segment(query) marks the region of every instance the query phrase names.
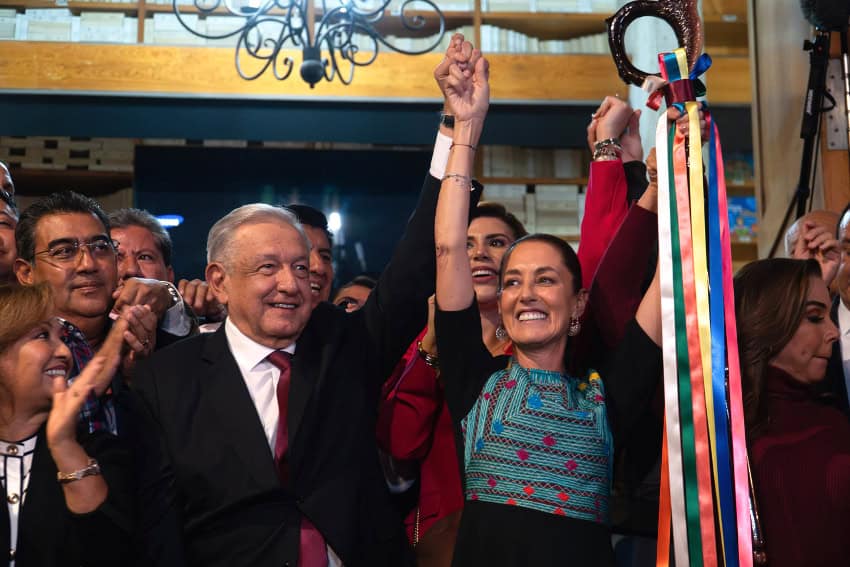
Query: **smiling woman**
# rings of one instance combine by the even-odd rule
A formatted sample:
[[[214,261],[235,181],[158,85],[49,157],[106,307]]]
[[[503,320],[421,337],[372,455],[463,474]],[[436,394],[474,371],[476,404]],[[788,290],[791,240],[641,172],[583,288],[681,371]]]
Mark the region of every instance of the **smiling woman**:
[[[745,414],[755,490],[760,510],[768,561],[771,566],[815,565],[842,565],[850,552],[850,491],[850,422],[821,392],[838,331],[830,316],[831,301],[817,262],[812,260],[771,259],[754,262],[742,268],[735,278],[736,311],[741,358]]]
[[[569,562],[579,565],[614,565],[608,525],[614,441],[628,445],[630,428],[649,403],[660,375],[658,279],[654,279],[622,341],[600,372],[571,373],[570,338],[577,334],[587,299],[578,258],[568,244],[550,235],[529,235],[514,242],[503,254],[498,275],[468,252],[471,248],[508,243],[487,227],[467,226],[472,152],[478,139],[466,140],[464,134],[476,130],[486,111],[486,62],[481,58],[470,75],[453,68],[449,91],[456,89],[454,143],[440,192],[435,223],[437,260],[436,327],[440,374],[448,408],[463,444],[464,503],[452,565],[553,566]],[[482,295],[489,292],[497,308],[502,338],[512,345],[514,355],[496,354],[482,335]]]
[[[110,379],[118,363],[127,321],[118,321],[98,354],[69,387],[65,379],[71,366],[71,353],[61,340],[59,321],[51,316],[53,308],[50,287],[42,284],[33,286],[0,286],[0,456],[0,477],[6,506],[5,529],[0,531],[0,549],[9,549],[11,559],[22,565],[64,565],[119,564],[129,560],[132,497],[127,482],[130,477],[129,453],[110,433],[77,434],[77,420],[82,404],[92,389]]]

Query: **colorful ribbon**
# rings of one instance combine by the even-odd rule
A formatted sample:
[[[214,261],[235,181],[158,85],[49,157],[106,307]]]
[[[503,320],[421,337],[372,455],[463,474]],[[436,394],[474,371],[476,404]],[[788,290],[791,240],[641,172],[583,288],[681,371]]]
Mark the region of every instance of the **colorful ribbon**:
[[[719,132],[706,109],[706,118],[709,129],[708,172],[708,194],[704,182],[699,106],[694,100],[693,81],[712,64],[705,54],[692,72],[688,73],[684,50],[658,55],[668,103],[688,115],[689,133],[687,139],[661,115],[656,131],[659,193],[659,261],[660,265],[665,398],[665,434],[659,522],[658,565],[668,565],[669,531],[672,522],[675,564],[738,567],[752,566],[752,542],[749,520],[745,439],[732,280],[728,216]],[[726,367],[729,371],[727,400]]]
[[[681,418],[679,408],[675,303],[673,263],[673,231],[675,209],[671,206],[669,157],[670,153],[667,116],[661,115],[658,120],[656,132],[656,158],[658,165],[657,178],[659,193],[658,201],[660,294],[661,300],[663,369],[665,408],[665,431],[667,438],[667,457],[674,554],[677,564],[689,565],[688,528],[685,506]]]

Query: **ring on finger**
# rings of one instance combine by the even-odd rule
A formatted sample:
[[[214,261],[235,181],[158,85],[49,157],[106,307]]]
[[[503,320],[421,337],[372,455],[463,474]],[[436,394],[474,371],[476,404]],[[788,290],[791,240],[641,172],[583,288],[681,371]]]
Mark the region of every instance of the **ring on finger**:
[[[142,340],[142,344],[144,347],[148,347],[150,345],[150,341],[148,338],[144,338],[146,339]]]

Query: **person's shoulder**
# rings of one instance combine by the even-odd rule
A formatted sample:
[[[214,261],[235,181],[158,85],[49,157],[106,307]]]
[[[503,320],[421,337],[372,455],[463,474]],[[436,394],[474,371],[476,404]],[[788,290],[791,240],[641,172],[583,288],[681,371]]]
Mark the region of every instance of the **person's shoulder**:
[[[185,381],[190,377],[196,375],[201,361],[206,360],[214,361],[230,351],[224,333],[198,334],[197,335],[183,339],[155,351],[149,358],[139,361],[134,371],[133,385],[138,386],[162,376],[167,378],[176,374],[182,375],[181,381]]]
[[[163,360],[191,358],[193,354],[202,354],[208,347],[220,342],[226,345],[226,338],[223,334],[219,337],[219,332],[214,333],[203,333],[188,337],[178,340],[155,351],[151,358],[152,361]]]
[[[325,343],[337,341],[350,329],[357,329],[363,317],[362,309],[348,314],[344,309],[329,302],[325,301],[318,304],[314,309],[301,335],[297,340],[297,344],[310,343]]]

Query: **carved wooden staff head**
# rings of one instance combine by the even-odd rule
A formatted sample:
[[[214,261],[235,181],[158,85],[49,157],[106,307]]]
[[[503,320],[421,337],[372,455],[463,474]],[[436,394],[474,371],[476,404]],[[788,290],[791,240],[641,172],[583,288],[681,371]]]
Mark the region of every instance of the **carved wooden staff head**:
[[[635,0],[626,4],[607,20],[609,45],[620,76],[627,84],[642,86],[647,76],[652,74],[636,68],[629,59],[625,47],[625,32],[629,25],[637,19],[643,17],[652,17],[659,18],[667,22],[675,32],[680,47],[684,47],[687,54],[689,69],[693,68],[702,51],[703,39],[702,22],[698,13],[697,0]]]

